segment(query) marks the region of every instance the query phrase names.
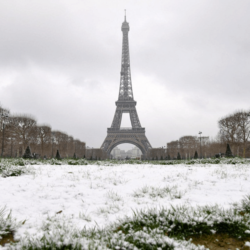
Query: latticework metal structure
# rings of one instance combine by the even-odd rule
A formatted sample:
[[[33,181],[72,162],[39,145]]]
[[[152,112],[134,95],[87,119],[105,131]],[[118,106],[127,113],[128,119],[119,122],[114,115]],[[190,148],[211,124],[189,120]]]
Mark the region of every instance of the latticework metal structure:
[[[129,47],[128,33],[129,31],[129,24],[126,20],[126,14],[125,19],[122,25],[121,29],[123,33],[122,56],[121,64],[120,81],[120,86],[118,98],[118,101],[116,101],[116,109],[111,128],[108,128],[107,133],[108,133],[101,147],[109,156],[113,148],[120,144],[125,143],[130,143],[138,147],[141,151],[144,157],[145,158],[149,150],[152,148],[145,134],[145,128],[142,128],[139,119],[136,108],[136,101],[134,100],[132,86],[130,66]],[[122,113],[129,113],[131,122],[132,128],[121,128]]]

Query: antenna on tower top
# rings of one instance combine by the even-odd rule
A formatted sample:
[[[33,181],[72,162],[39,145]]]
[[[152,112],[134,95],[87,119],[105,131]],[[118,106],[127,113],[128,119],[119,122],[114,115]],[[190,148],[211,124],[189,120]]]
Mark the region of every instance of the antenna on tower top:
[[[124,10],[125,14],[125,22],[126,20],[126,9]]]

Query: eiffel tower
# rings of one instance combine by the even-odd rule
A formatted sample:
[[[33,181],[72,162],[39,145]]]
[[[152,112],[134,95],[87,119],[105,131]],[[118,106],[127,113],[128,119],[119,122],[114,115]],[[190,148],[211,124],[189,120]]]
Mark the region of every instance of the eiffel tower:
[[[113,148],[120,144],[125,143],[129,143],[134,145],[138,147],[141,151],[143,155],[143,158],[147,158],[147,155],[150,149],[152,148],[145,134],[145,128],[141,127],[139,119],[136,108],[136,101],[134,100],[132,87],[130,66],[129,45],[128,35],[129,29],[129,24],[126,20],[126,12],[125,15],[125,19],[122,25],[121,29],[123,33],[122,54],[121,66],[120,79],[120,87],[119,92],[118,99],[115,103],[117,107],[115,113],[111,127],[107,129],[107,135],[101,147],[109,156]],[[129,113],[131,122],[132,128],[121,128],[121,122],[123,113]]]

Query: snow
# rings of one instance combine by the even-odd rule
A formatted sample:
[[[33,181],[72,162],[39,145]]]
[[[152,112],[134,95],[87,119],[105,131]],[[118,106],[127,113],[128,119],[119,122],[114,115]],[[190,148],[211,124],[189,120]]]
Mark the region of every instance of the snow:
[[[91,228],[98,226],[103,228],[120,218],[133,215],[133,211],[152,208],[158,209],[165,207],[175,206],[184,204],[193,206],[202,205],[218,205],[223,208],[230,208],[233,203],[240,202],[245,195],[249,195],[250,185],[250,165],[196,165],[188,166],[183,164],[166,166],[162,165],[125,165],[105,166],[95,165],[77,166],[61,165],[63,166],[51,165],[28,166],[33,169],[33,173],[19,176],[6,178],[0,177],[0,208],[5,206],[12,211],[12,216],[23,223],[14,236],[16,240],[28,234],[35,236],[41,235],[42,223],[47,219],[56,215],[60,218],[67,218],[69,225],[73,225],[80,229],[84,227]]]
[[[250,242],[245,242],[245,246],[249,246],[250,248]]]

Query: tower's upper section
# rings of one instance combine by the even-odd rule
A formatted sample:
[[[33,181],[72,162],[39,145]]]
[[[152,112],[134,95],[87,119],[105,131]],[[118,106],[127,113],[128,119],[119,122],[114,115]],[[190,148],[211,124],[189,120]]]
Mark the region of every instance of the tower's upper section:
[[[129,29],[129,24],[126,20],[126,16],[125,14],[124,22],[122,24],[121,30],[123,31],[127,31],[128,33]]]
[[[130,64],[129,45],[128,34],[129,28],[129,24],[126,20],[126,16],[125,14],[125,19],[122,25],[121,29],[123,33],[122,50],[121,70],[120,75],[120,87],[119,91],[118,102],[121,101],[134,101],[133,99],[133,95],[131,77]]]

